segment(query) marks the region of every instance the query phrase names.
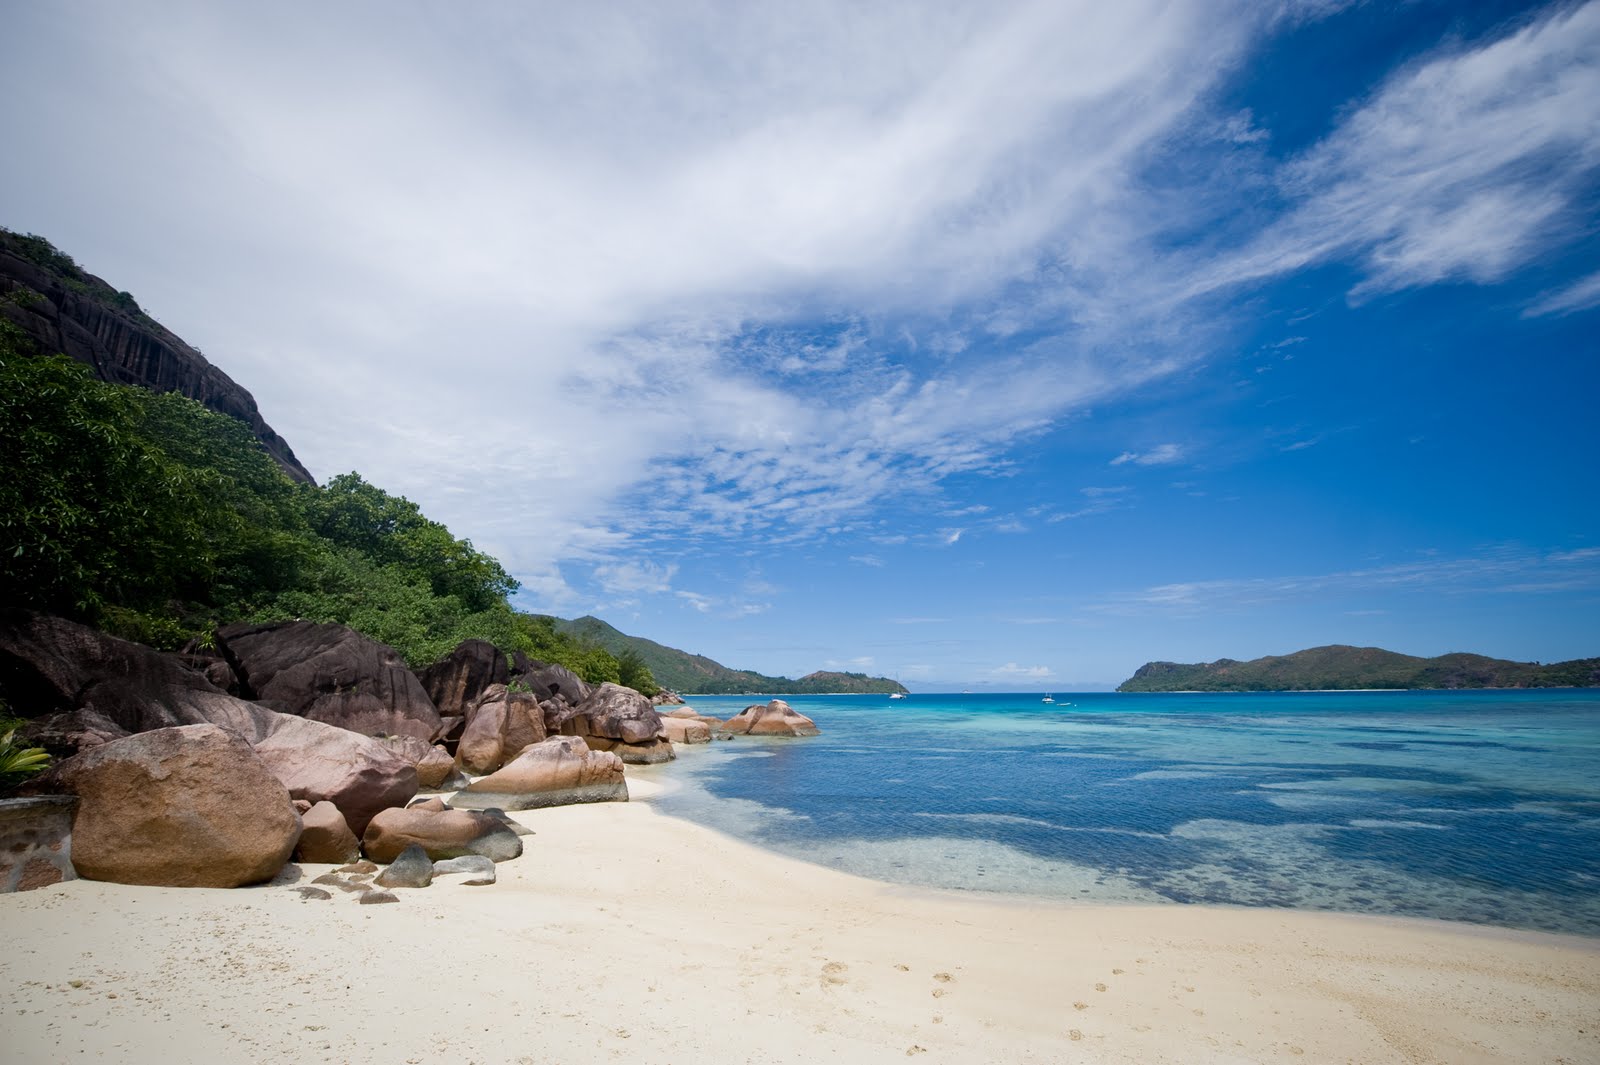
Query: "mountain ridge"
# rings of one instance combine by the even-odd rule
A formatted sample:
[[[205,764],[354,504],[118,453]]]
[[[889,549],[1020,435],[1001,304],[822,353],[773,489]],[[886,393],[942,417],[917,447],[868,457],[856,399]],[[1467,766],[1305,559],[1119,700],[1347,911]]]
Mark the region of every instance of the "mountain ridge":
[[[601,619],[587,615],[576,619],[551,618],[557,630],[593,641],[616,656],[631,650],[644,661],[659,684],[670,690],[684,694],[836,694],[840,693],[885,694],[908,691],[896,681],[857,673],[833,671],[815,671],[797,680],[727,667],[706,656],[694,654],[641,637],[629,636]]]
[[[1600,687],[1600,657],[1548,664],[1519,662],[1460,652],[1425,659],[1371,646],[1325,645],[1287,654],[1242,661],[1224,658],[1208,663],[1147,662],[1115,690],[1122,692],[1348,690],[1380,688],[1416,690],[1447,689],[1575,687]]]

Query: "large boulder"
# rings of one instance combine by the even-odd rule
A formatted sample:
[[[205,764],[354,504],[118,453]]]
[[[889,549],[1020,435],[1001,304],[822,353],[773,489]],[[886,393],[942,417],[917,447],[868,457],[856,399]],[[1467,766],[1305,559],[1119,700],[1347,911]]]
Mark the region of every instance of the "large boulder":
[[[562,708],[552,715],[547,708],[545,723],[549,733],[583,737],[592,749],[613,752],[628,764],[656,764],[672,760],[675,756],[660,715],[648,699],[635,690],[613,683],[601,683],[582,703],[574,707]]]
[[[628,796],[622,760],[613,753],[592,750],[580,737],[552,737],[526,749],[505,767],[472,783],[453,797],[452,802],[457,808],[515,810],[604,801],[627,801]]]
[[[412,808],[384,810],[371,820],[363,835],[362,844],[367,857],[376,862],[388,864],[411,844],[419,845],[433,861],[469,854],[480,854],[498,862],[517,857],[523,852],[521,839],[497,819],[471,810],[453,809],[439,811]]]
[[[295,851],[295,860],[310,863],[339,865],[359,860],[359,841],[336,806],[327,800],[315,804],[302,815],[303,830]]]
[[[588,698],[594,689],[569,669],[559,665],[523,659],[519,657],[520,669],[513,674],[513,678],[533,692],[542,700],[557,696],[571,706],[576,706]]]
[[[694,744],[709,743],[712,738],[712,730],[707,724],[697,719],[673,717],[663,717],[662,721],[667,739],[674,743]]]
[[[434,744],[429,744],[412,736],[377,737],[378,742],[413,765],[417,772],[419,788],[425,790],[438,790],[449,777],[455,765],[454,759],[444,747]]]
[[[446,717],[464,717],[468,709],[492,684],[507,684],[509,677],[506,658],[493,644],[483,640],[469,639],[461,643],[446,657],[419,672],[419,680],[440,714]]]
[[[723,724],[723,729],[727,732],[737,734],[804,737],[819,735],[820,731],[812,720],[796,712],[784,700],[774,699],[766,704],[753,704]]]
[[[601,684],[582,702],[560,715],[552,732],[564,735],[591,736],[632,744],[645,744],[664,735],[661,717],[649,700],[638,692],[618,684],[607,682]],[[547,730],[551,723],[546,719]]]
[[[320,722],[268,711],[265,717],[259,716],[263,708],[240,702],[252,712],[235,716],[219,711],[215,722],[239,732],[295,798],[332,802],[344,816],[352,831],[359,835],[377,811],[407,804],[419,788],[417,769],[403,755],[393,752],[379,740]]]
[[[457,747],[456,763],[466,774],[481,775],[494,772],[530,745],[546,739],[544,713],[535,695],[529,692],[509,689],[504,685],[493,685],[471,707],[466,726]]]
[[[393,649],[342,625],[297,621],[261,625],[241,624],[227,626],[217,631],[217,644],[239,678],[242,694],[273,709],[368,735],[404,735],[431,742],[444,731],[441,717],[415,675]]]
[[[379,809],[407,802],[417,790],[417,771],[402,757],[386,750],[378,741],[331,725],[283,714],[227,694],[168,656],[59,618],[22,611],[0,612],[0,684],[11,706],[45,714],[22,729],[27,739],[65,757],[124,736],[163,728],[201,724],[215,724],[241,735],[296,799],[334,802],[357,834]]]
[[[241,737],[217,726],[206,724],[159,729],[110,741],[53,766],[36,786],[42,790],[77,795],[80,804],[72,832],[72,860],[80,877],[128,884],[194,887],[231,887],[268,880],[278,873],[294,851],[302,826],[285,789]]]
[[[256,716],[263,720],[274,716],[270,709],[242,703],[172,657],[61,618],[20,610],[0,610],[0,689],[12,711],[43,720],[23,735],[63,756],[116,738],[156,729],[213,722],[217,716]]]

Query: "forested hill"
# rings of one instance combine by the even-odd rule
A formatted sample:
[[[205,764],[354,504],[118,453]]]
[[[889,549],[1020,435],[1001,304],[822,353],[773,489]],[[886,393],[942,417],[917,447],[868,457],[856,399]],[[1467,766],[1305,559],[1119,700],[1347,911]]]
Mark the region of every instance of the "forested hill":
[[[1600,686],[1600,657],[1545,665],[1496,659],[1468,653],[1454,653],[1431,658],[1414,657],[1378,648],[1332,645],[1246,661],[1222,659],[1209,663],[1185,664],[1158,661],[1145,664],[1116,690],[1123,692],[1339,690],[1366,689],[1432,689],[1586,687]]]
[[[693,654],[646,639],[625,634],[598,618],[586,616],[573,620],[551,618],[557,631],[580,639],[594,642],[618,657],[631,650],[646,664],[656,681],[666,688],[685,694],[735,694],[739,693],[794,694],[856,693],[881,694],[907,691],[898,683],[890,679],[869,677],[861,673],[815,672],[796,680],[729,668],[705,656]]]

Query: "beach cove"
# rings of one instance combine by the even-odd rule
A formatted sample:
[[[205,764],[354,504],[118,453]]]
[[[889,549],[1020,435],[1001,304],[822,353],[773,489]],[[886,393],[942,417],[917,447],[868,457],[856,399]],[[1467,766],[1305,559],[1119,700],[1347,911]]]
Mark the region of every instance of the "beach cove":
[[[500,883],[481,889],[443,882],[388,906],[360,906],[349,896],[303,901],[288,882],[234,890],[129,887],[81,880],[0,899],[10,946],[0,963],[7,1061],[328,1062],[873,1062],[915,1057],[932,1062],[1158,1061],[1583,1062],[1600,1057],[1600,943],[1592,939],[1417,920],[1206,906],[1103,906],[913,888],[857,878],[758,849],[656,810],[672,767],[629,772],[635,801],[516,813],[535,832],[522,859],[500,865]],[[299,884],[326,870],[302,865]]]

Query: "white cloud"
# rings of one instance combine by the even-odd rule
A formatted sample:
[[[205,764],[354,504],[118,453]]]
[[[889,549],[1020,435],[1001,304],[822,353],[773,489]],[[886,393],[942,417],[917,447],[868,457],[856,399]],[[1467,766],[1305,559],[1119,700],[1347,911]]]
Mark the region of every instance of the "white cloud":
[[[673,591],[671,581],[677,570],[675,565],[659,565],[638,560],[622,563],[610,563],[596,566],[592,572],[596,580],[608,593],[660,593]]]
[[[1547,248],[1575,235],[1570,223],[1600,159],[1600,67],[1592,59],[1600,50],[1600,3],[1568,6],[1480,48],[1441,50],[1394,75],[1329,135],[1278,174],[1278,186],[1296,206],[1249,244],[1198,272],[1191,293],[1282,274],[1337,257],[1354,257],[1367,276],[1352,292],[1356,298],[1444,281],[1497,282]]]
[[[1168,583],[1119,596],[1098,604],[1096,610],[1123,615],[1167,614],[1198,616],[1222,610],[1256,608],[1268,603],[1368,592],[1422,591],[1430,594],[1461,593],[1538,594],[1600,588],[1600,569],[1593,564],[1600,556],[1600,549],[1586,548],[1560,552],[1533,552],[1508,548],[1479,556],[1448,559],[1441,558],[1331,573],[1257,578],[1217,579]]]
[[[1204,133],[1211,151],[1255,158],[1270,134],[1251,113],[1208,114],[1212,99],[1279,17],[1316,17],[1325,3],[1061,2],[550,7],[476,3],[465,17],[402,6],[31,5],[0,44],[0,90],[32,103],[7,113],[13,153],[56,165],[0,170],[0,202],[142,301],[254,391],[268,418],[319,475],[355,467],[501,558],[524,583],[529,608],[573,602],[588,573],[609,593],[674,595],[701,612],[761,610],[763,594],[736,599],[674,589],[671,565],[626,563],[665,539],[858,537],[895,544],[869,520],[887,501],[929,501],[957,474],[1006,475],[1005,455],[1068,416],[1204,358],[1227,323],[1209,327],[1191,298],[1341,256],[1358,261],[1373,292],[1442,280],[1495,281],[1553,241],[1596,157],[1596,5],[1570,8],[1479,49],[1450,49],[1401,71],[1284,171],[1262,173],[1288,207],[1220,254],[1172,246],[1162,227],[1188,232],[1239,200],[1206,188],[1157,206],[1141,195],[1140,174],[1175,140]],[[1177,443],[1121,454],[1113,464],[1164,465],[1185,458]],[[1559,313],[1585,291],[1577,284],[1535,313]]]
[[[1022,666],[1014,662],[1009,662],[1004,665],[989,670],[989,675],[1002,678],[1014,678],[1032,680],[1042,680],[1054,678],[1056,673],[1049,667],[1040,665],[1032,666]]]
[[[1111,460],[1110,465],[1117,466],[1132,463],[1143,466],[1175,464],[1184,458],[1184,450],[1179,444],[1165,443],[1143,452],[1126,451]]]
[[[868,554],[864,555],[855,555],[849,556],[850,561],[863,565],[874,567],[882,567],[886,564],[880,557],[873,555]]]
[[[1525,310],[1524,317],[1563,315],[1589,309],[1600,304],[1600,270],[1553,292],[1544,295]]]

